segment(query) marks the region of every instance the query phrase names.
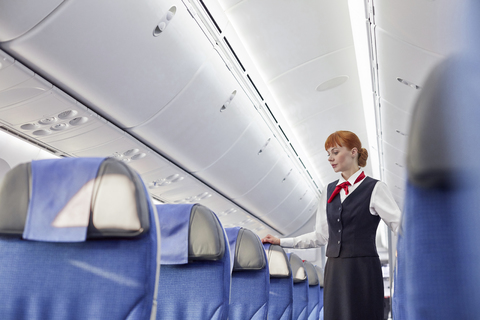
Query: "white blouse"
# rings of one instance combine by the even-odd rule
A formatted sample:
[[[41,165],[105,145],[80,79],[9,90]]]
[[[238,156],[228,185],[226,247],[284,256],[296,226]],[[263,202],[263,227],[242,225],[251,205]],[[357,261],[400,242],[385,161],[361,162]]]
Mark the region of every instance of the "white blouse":
[[[308,248],[322,246],[328,244],[328,227],[326,210],[327,202],[327,184],[322,193],[316,215],[316,230],[293,238],[283,238],[279,240],[282,247],[299,248]],[[373,189],[370,201],[370,213],[373,215],[379,215],[382,219],[391,229],[395,234],[400,224],[401,212],[386,184],[382,181],[378,181]],[[348,187],[349,193],[347,196],[342,188],[339,194],[342,203],[347,197],[353,193],[364,180],[364,179],[354,185],[354,182],[361,173],[363,171],[360,169],[347,180],[352,184]],[[347,181],[341,176],[337,185]]]

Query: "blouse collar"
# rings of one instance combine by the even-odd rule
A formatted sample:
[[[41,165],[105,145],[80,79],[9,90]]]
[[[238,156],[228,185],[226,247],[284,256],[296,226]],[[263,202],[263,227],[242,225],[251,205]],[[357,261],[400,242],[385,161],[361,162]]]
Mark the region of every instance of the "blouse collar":
[[[341,175],[339,180],[337,184],[338,185],[346,181],[351,182],[349,183],[353,186],[355,182],[355,181],[358,177],[363,171],[361,168],[356,172],[347,180],[344,179],[342,175]]]

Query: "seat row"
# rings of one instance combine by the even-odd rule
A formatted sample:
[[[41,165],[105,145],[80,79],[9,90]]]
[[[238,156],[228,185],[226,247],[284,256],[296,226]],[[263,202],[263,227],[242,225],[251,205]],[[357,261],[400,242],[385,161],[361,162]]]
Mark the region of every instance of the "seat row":
[[[319,319],[323,303],[323,272],[320,267],[304,262],[295,253],[287,254],[279,245],[263,245],[257,235],[245,228],[223,228],[216,215],[210,209],[198,204],[170,204],[154,205],[140,176],[124,163],[110,158],[67,158],[36,161],[17,166],[6,175],[0,187],[0,286],[0,319],[247,319]]]

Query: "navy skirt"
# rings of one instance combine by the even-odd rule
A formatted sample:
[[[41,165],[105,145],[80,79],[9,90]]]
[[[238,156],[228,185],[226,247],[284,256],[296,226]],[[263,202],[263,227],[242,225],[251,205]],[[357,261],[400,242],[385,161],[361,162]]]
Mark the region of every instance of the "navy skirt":
[[[325,270],[324,295],[324,320],[384,320],[383,302],[384,296],[383,279],[380,261],[378,257],[354,257],[350,258],[328,258]]]

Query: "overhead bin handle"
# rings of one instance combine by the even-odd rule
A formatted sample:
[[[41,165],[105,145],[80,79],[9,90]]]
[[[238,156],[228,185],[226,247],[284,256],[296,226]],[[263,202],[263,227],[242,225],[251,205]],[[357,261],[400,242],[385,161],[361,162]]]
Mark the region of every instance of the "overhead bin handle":
[[[159,36],[166,28],[175,15],[176,13],[176,7],[174,6],[172,6],[162,18],[154,29],[153,34],[155,37]]]

